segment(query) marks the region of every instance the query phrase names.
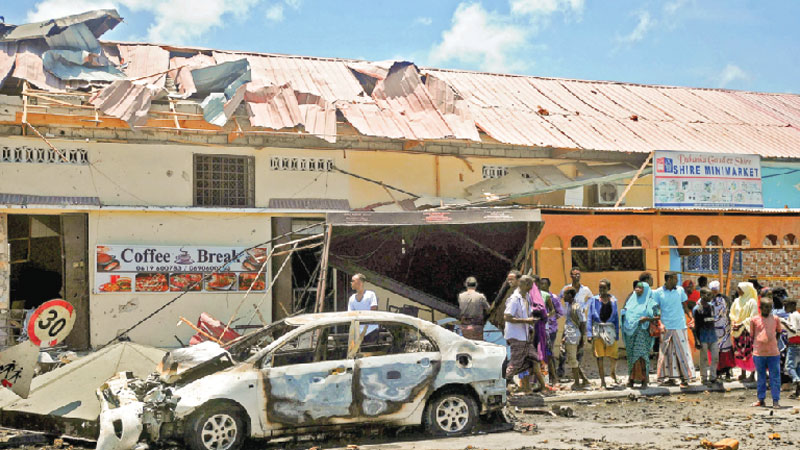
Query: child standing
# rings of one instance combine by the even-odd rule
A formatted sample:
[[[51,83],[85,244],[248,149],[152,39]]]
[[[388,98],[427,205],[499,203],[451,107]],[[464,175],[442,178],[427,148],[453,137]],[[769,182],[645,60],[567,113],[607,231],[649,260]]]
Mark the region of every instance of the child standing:
[[[762,298],[760,304],[760,315],[753,317],[750,322],[750,332],[753,337],[753,353],[757,376],[757,392],[758,400],[752,406],[765,407],[766,387],[766,377],[768,371],[770,388],[773,401],[773,408],[779,408],[780,391],[781,385],[780,354],[777,341],[781,331],[781,326],[779,321],[772,313],[773,304],[770,298]]]
[[[788,344],[785,369],[787,374],[792,377],[792,381],[795,387],[795,391],[789,398],[800,398],[800,312],[797,311],[797,299],[787,299],[783,301],[785,309],[788,314],[788,318],[784,321],[788,334]]]
[[[699,361],[702,383],[716,383],[716,373],[719,357],[719,346],[717,343],[717,337],[715,325],[715,312],[710,302],[712,294],[710,289],[706,288],[700,288],[700,300],[693,309],[693,332],[695,336],[695,347],[699,352]],[[712,358],[709,365],[709,353]]]
[[[563,299],[565,303],[566,311],[566,317],[564,333],[564,340],[566,357],[565,368],[572,370],[573,378],[574,382],[572,386],[573,390],[589,386],[590,382],[581,369],[578,359],[578,354],[583,345],[586,332],[586,322],[582,310],[582,306],[575,300],[576,290],[570,286],[565,289],[563,293]]]

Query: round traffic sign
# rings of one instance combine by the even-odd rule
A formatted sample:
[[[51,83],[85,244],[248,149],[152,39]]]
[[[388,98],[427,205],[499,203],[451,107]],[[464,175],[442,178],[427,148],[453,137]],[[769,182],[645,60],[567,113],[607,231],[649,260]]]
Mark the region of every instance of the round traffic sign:
[[[74,325],[76,318],[74,307],[67,301],[60,299],[54,299],[44,303],[36,309],[29,319],[27,331],[30,341],[35,345],[41,347],[52,347],[63,341],[70,333]]]

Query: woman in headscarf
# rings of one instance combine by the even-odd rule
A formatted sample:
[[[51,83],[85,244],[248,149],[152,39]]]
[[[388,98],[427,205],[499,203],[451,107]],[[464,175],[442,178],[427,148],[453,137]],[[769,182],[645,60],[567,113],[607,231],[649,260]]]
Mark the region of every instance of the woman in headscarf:
[[[656,305],[652,299],[650,286],[645,282],[638,282],[634,291],[625,303],[625,308],[621,310],[622,324],[622,335],[624,339],[629,373],[628,387],[633,387],[634,382],[640,382],[642,388],[646,388],[648,384],[650,362],[649,357],[655,340],[649,333],[650,322],[656,319]]]
[[[733,349],[731,337],[731,329],[730,320],[728,314],[728,300],[720,291],[720,282],[715,280],[709,283],[709,287],[712,291],[713,299],[711,303],[715,314],[715,329],[717,336],[717,342],[719,346],[719,359],[717,368],[718,376],[722,373],[726,373],[726,379],[730,380],[731,374],[731,370],[735,365]]]
[[[732,302],[729,315],[731,322],[735,365],[743,370],[739,379],[742,380],[754,381],[754,375],[755,367],[753,359],[753,339],[749,331],[751,319],[757,315],[759,310],[757,303],[757,293],[752,283],[748,282],[740,282],[737,289],[739,294],[738,298]],[[751,372],[748,379],[747,372]]]
[[[541,366],[546,363],[545,358],[547,354],[547,333],[546,329],[548,314],[545,302],[538,287],[539,277],[534,275],[534,282],[529,292],[530,308],[530,317],[534,317],[539,318],[532,327],[533,331],[531,340],[539,356],[538,364],[534,364],[533,370],[533,374],[539,385],[539,390],[546,392],[555,390],[546,384],[541,370]]]

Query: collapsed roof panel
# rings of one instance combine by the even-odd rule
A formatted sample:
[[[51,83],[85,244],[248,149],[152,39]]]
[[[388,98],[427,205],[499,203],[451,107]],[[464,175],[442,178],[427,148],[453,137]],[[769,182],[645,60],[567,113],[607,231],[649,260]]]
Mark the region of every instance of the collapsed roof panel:
[[[27,81],[32,85],[40,89],[50,91],[65,91],[67,86],[66,82],[59,79],[51,73],[44,70],[42,54],[48,49],[44,41],[25,41],[19,43],[16,55],[14,69],[11,76]]]
[[[0,42],[0,86],[2,86],[6,79],[10,74],[15,64],[17,48],[17,43],[13,42]]]
[[[333,227],[329,257],[330,264],[349,273],[363,272],[367,274],[368,281],[395,293],[450,315],[457,315],[457,294],[463,290],[464,279],[469,276],[477,276],[481,291],[491,298],[499,291],[508,271],[519,263],[517,257],[525,252],[526,241],[532,243],[541,227],[539,210],[477,208],[467,210],[404,212],[357,212],[328,214],[327,220]]]
[[[130,78],[135,79],[142,79],[158,87],[165,87],[166,73],[169,68],[169,52],[159,46],[153,45],[138,44],[132,45],[121,44],[118,46],[124,73]]]
[[[117,26],[122,20],[117,11],[113,9],[106,9],[104,10],[95,10],[51,20],[14,26],[15,25],[4,25],[0,26],[0,41],[15,41],[33,39],[45,38],[59,33],[66,28],[78,24],[84,24],[91,32],[95,37],[99,37],[106,32]]]
[[[292,128],[303,123],[304,117],[300,110],[294,89],[288,84],[280,86],[272,86],[264,87],[250,96],[246,93],[244,98],[263,100],[260,102],[248,101],[247,105],[250,118],[251,126],[279,130],[285,128]]]
[[[144,124],[147,120],[147,116],[152,100],[161,95],[166,95],[166,90],[140,80],[136,82],[127,80],[117,80],[97,93],[89,102],[94,105],[103,113],[120,119],[126,122],[132,127]]]
[[[213,57],[202,53],[198,53],[190,57],[176,56],[171,57],[169,65],[170,70],[169,74],[175,81],[179,93],[186,97],[190,96],[197,91],[192,74],[192,70],[208,67],[215,65],[216,63]]]

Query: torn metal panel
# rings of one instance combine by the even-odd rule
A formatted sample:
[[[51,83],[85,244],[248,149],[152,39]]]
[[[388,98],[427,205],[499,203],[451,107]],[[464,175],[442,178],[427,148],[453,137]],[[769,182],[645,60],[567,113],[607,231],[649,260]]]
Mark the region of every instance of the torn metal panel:
[[[569,176],[560,170],[558,166],[551,165],[533,166],[522,166],[510,168],[508,174],[499,178],[485,180],[467,187],[466,190],[469,194],[469,198],[473,200],[484,198],[488,195],[505,199],[536,195],[592,184],[596,184],[625,179],[632,178],[639,169],[627,164],[596,165],[592,166],[582,163],[575,163],[578,175],[574,177]],[[641,175],[649,173],[651,169],[645,169]]]
[[[254,91],[248,86],[245,96],[251,125],[255,127],[260,127],[278,130],[285,128],[292,128],[303,123],[303,116],[300,110],[295,92],[289,84],[278,86],[271,86],[261,87]]]
[[[128,123],[132,127],[145,124],[152,100],[167,95],[166,89],[148,83],[144,80],[135,82],[125,79],[115,81],[97,93],[89,102],[94,105],[103,113],[120,119]]]
[[[250,63],[253,73],[253,81],[268,85],[272,84],[279,85],[290,83],[296,91],[310,93],[321,96],[331,103],[338,100],[353,101],[358,101],[366,98],[363,89],[353,74],[343,61],[334,59],[297,57],[282,55],[258,55],[215,51],[214,55],[216,62],[232,61],[246,57]]]
[[[14,26],[15,25],[0,25],[0,41],[13,41],[31,39],[43,38],[57,34],[67,27],[78,24],[85,24],[95,37],[99,37],[106,32],[112,29],[123,20],[115,9],[103,9],[101,10],[95,10],[51,20]]]
[[[199,53],[190,57],[177,56],[170,58],[170,76],[174,79],[179,92],[185,97],[189,97],[197,91],[192,74],[192,70],[212,66],[216,64],[213,57],[202,53]]]
[[[414,64],[409,62],[396,62],[390,69],[385,79],[378,81],[372,95],[380,108],[398,113],[407,123],[413,134],[403,136],[410,139],[463,138],[465,136],[457,136],[434,105],[433,100],[421,80],[419,72]]]
[[[48,72],[63,80],[96,81],[103,81],[110,82],[124,78],[125,74],[117,68],[112,65],[108,64],[108,60],[99,55],[82,50],[49,50],[43,53],[43,68]]]
[[[126,373],[119,373],[97,389],[97,395],[101,408],[99,419],[100,432],[98,437],[96,450],[126,450],[133,449],[139,441],[144,428],[142,418],[145,404],[137,399],[134,392],[128,386],[129,379]]]
[[[62,50],[82,50],[93,53],[99,54],[101,50],[101,45],[95,36],[83,22],[70,26],[56,34],[45,36],[45,40],[51,49]]]
[[[215,65],[206,67],[192,69],[191,73],[195,87],[197,93],[203,95],[218,92],[223,92],[230,88],[234,91],[240,86],[252,80],[250,64],[247,59],[242,58],[232,61],[220,63]]]
[[[0,42],[0,87],[1,87],[11,72],[15,64],[17,48],[17,43],[13,42]]]
[[[118,44],[121,65],[123,66],[123,71],[127,77],[135,80],[140,79],[158,87],[163,88],[166,80],[166,72],[169,68],[169,52],[156,45],[135,44],[131,45],[125,44]]]
[[[468,103],[445,82],[433,75],[427,75],[425,78],[425,85],[433,100],[435,107],[440,111],[448,125],[457,136],[474,141],[480,142],[480,137],[473,117],[469,109]]]
[[[229,100],[225,93],[213,93],[208,95],[200,105],[203,111],[204,118],[208,123],[219,126],[224,126],[233,115],[244,98],[246,89],[246,85],[241,84]]]
[[[349,123],[360,133],[367,136],[385,137],[398,139],[410,136],[414,136],[413,132],[406,121],[397,113],[391,110],[385,110],[373,103],[357,103],[337,102],[335,105]]]
[[[43,41],[27,41],[19,43],[16,55],[14,69],[11,76],[27,81],[32,85],[40,89],[50,91],[65,91],[68,85],[65,81],[59,79],[50,73],[44,70],[43,62],[41,56],[47,49]]]

